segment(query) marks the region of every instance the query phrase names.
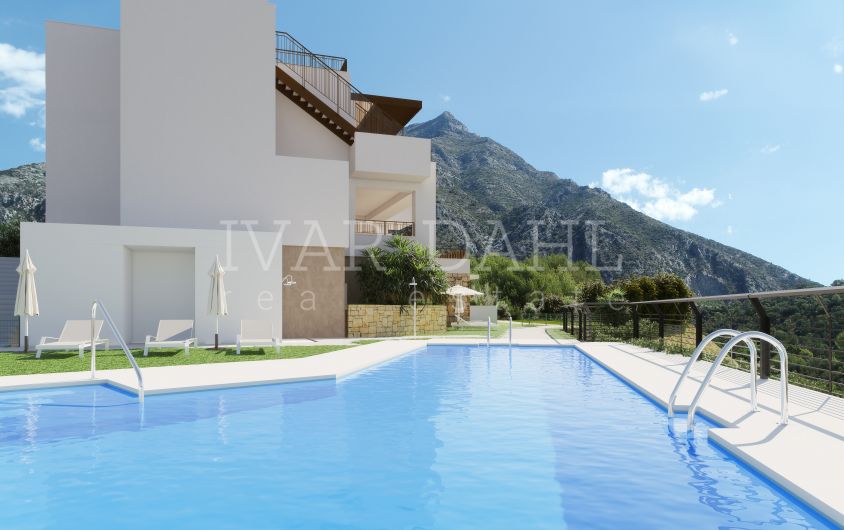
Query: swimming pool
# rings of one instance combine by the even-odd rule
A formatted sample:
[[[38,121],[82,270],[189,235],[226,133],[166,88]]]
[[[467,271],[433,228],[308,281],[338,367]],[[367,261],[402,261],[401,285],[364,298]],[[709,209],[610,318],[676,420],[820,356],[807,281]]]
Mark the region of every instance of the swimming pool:
[[[151,396],[141,410],[135,397],[110,387],[93,386],[0,393],[0,528],[261,528],[412,529],[669,528],[831,528],[830,524],[705,440],[708,423],[699,421],[694,439],[686,438],[684,416],[669,420],[663,411],[575,349],[568,347],[495,347],[432,346],[346,379]]]

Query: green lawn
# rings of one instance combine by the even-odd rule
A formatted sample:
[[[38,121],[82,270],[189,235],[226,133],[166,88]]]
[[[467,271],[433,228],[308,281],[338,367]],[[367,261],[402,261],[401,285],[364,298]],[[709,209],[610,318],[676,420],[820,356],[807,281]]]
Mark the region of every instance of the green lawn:
[[[543,325],[561,325],[560,320],[551,320],[544,318],[538,318],[540,319],[522,320],[514,320],[514,325],[518,324],[524,327],[529,327]]]
[[[260,348],[243,348],[240,355],[236,354],[234,348],[217,350],[193,347],[187,357],[182,349],[163,349],[150,351],[148,357],[143,357],[143,349],[131,349],[132,353],[141,368],[149,367],[245,361],[301,358],[353,347],[349,345],[315,345],[311,346],[283,346],[279,355],[272,347]],[[0,376],[79,371],[90,370],[90,352],[86,351],[85,357],[80,359],[77,352],[57,352],[43,352],[41,359],[35,359],[35,353],[9,352],[0,352]],[[97,350],[97,370],[124,368],[132,367],[122,350]]]
[[[487,331],[487,327],[485,326],[471,327],[448,327],[444,333],[436,335],[438,337],[462,337],[471,336],[469,337],[479,336],[486,337]],[[493,325],[491,331],[491,337],[496,338],[501,337],[508,330],[508,323],[500,320],[498,323]]]
[[[574,339],[574,336],[566,332],[561,328],[550,328],[545,331],[553,338],[559,340],[564,339]]]

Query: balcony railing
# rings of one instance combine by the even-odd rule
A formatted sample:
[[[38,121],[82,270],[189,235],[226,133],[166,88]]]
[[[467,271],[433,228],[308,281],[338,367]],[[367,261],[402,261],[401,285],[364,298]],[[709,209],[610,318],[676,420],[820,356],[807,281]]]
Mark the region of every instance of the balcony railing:
[[[559,317],[565,330],[583,341],[630,342],[655,349],[688,355],[700,342],[705,334],[715,329],[759,330],[777,337],[787,347],[790,367],[788,376],[791,383],[844,397],[844,343],[838,338],[844,336],[844,286],[815,288],[634,302],[617,301],[573,304],[565,307]],[[771,363],[771,358],[776,352],[763,343],[758,346],[758,373],[761,378],[779,378],[778,363]],[[730,352],[729,364],[737,369],[748,371],[751,360],[746,346],[738,345]],[[803,298],[800,304],[785,304],[786,299]],[[790,315],[799,308],[800,319]],[[716,352],[726,341],[720,340]]]
[[[466,249],[438,249],[438,256],[443,259],[465,259],[467,254]]]
[[[355,231],[357,234],[380,235],[390,235],[415,236],[415,227],[413,222],[399,221],[367,220],[355,220]]]
[[[345,58],[313,53],[287,32],[276,32],[277,39],[276,50],[277,63],[281,63],[300,78],[301,84],[330,103],[334,111],[350,121],[357,131],[393,135],[403,135],[403,127],[337,71],[345,71],[347,63]]]

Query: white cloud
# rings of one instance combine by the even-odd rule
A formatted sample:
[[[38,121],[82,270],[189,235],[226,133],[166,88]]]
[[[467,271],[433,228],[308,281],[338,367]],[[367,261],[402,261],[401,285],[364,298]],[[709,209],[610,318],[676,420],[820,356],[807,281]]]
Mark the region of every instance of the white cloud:
[[[707,102],[716,100],[728,94],[728,89],[719,89],[721,90],[707,91],[704,92],[699,95],[699,100],[702,102]]]
[[[713,203],[714,199],[714,189],[693,188],[693,189],[679,196],[679,200],[684,203],[694,206],[704,206]]]
[[[44,141],[37,137],[29,140],[29,144],[31,148],[35,151],[40,152],[44,152],[46,149],[46,145]]]
[[[44,103],[45,79],[45,55],[40,53],[22,49],[6,43],[0,43],[0,111],[17,118],[21,117],[31,109],[43,107]]]
[[[728,225],[726,228],[726,232],[728,235],[732,235],[734,232],[733,226],[732,225]]]
[[[775,153],[781,149],[781,146],[778,144],[774,144],[772,145],[766,145],[762,147],[760,151],[762,154],[766,154],[766,155]]]
[[[696,187],[684,192],[657,177],[628,168],[606,170],[602,175],[601,187],[620,200],[633,208],[659,220],[686,221],[697,215],[699,207],[719,207],[722,203],[716,199],[714,189]]]
[[[737,36],[731,32],[731,33],[728,34],[728,39],[727,39],[730,46],[734,46],[738,44],[739,40]]]
[[[832,39],[824,45],[823,49],[825,50],[827,54],[833,58],[844,56],[844,36],[839,36]]]
[[[451,96],[449,95],[440,94],[440,98],[443,103],[449,103],[451,100]]]
[[[834,73],[840,75],[844,73],[844,65],[840,64],[834,64],[833,69]]]

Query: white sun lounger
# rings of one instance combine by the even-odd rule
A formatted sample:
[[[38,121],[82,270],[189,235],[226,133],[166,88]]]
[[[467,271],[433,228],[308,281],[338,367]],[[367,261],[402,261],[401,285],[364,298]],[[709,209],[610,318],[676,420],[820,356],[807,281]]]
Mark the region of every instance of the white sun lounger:
[[[237,335],[236,353],[240,355],[241,346],[274,346],[276,353],[280,353],[280,340],[275,336],[273,323],[271,321],[257,320],[241,320],[241,333]]]
[[[456,316],[456,321],[452,325],[456,327],[479,327],[485,328],[488,326],[488,322],[486,320],[482,321],[467,321],[460,317],[461,316]]]
[[[184,348],[185,355],[188,355],[190,346],[196,345],[196,339],[193,335],[194,320],[160,320],[158,326],[156,334],[153,336],[147,335],[145,340],[143,356],[148,356],[149,348],[157,348],[180,347]]]
[[[65,351],[78,349],[80,358],[84,356],[84,350],[91,348],[92,344],[91,337],[92,333],[90,320],[67,320],[61,332],[59,337],[42,337],[39,343],[36,347],[36,358],[40,358],[43,350],[58,350]],[[98,345],[103,344],[107,350],[109,346],[109,341],[105,339],[98,339],[103,325],[103,320],[96,320],[94,328],[94,343]]]

